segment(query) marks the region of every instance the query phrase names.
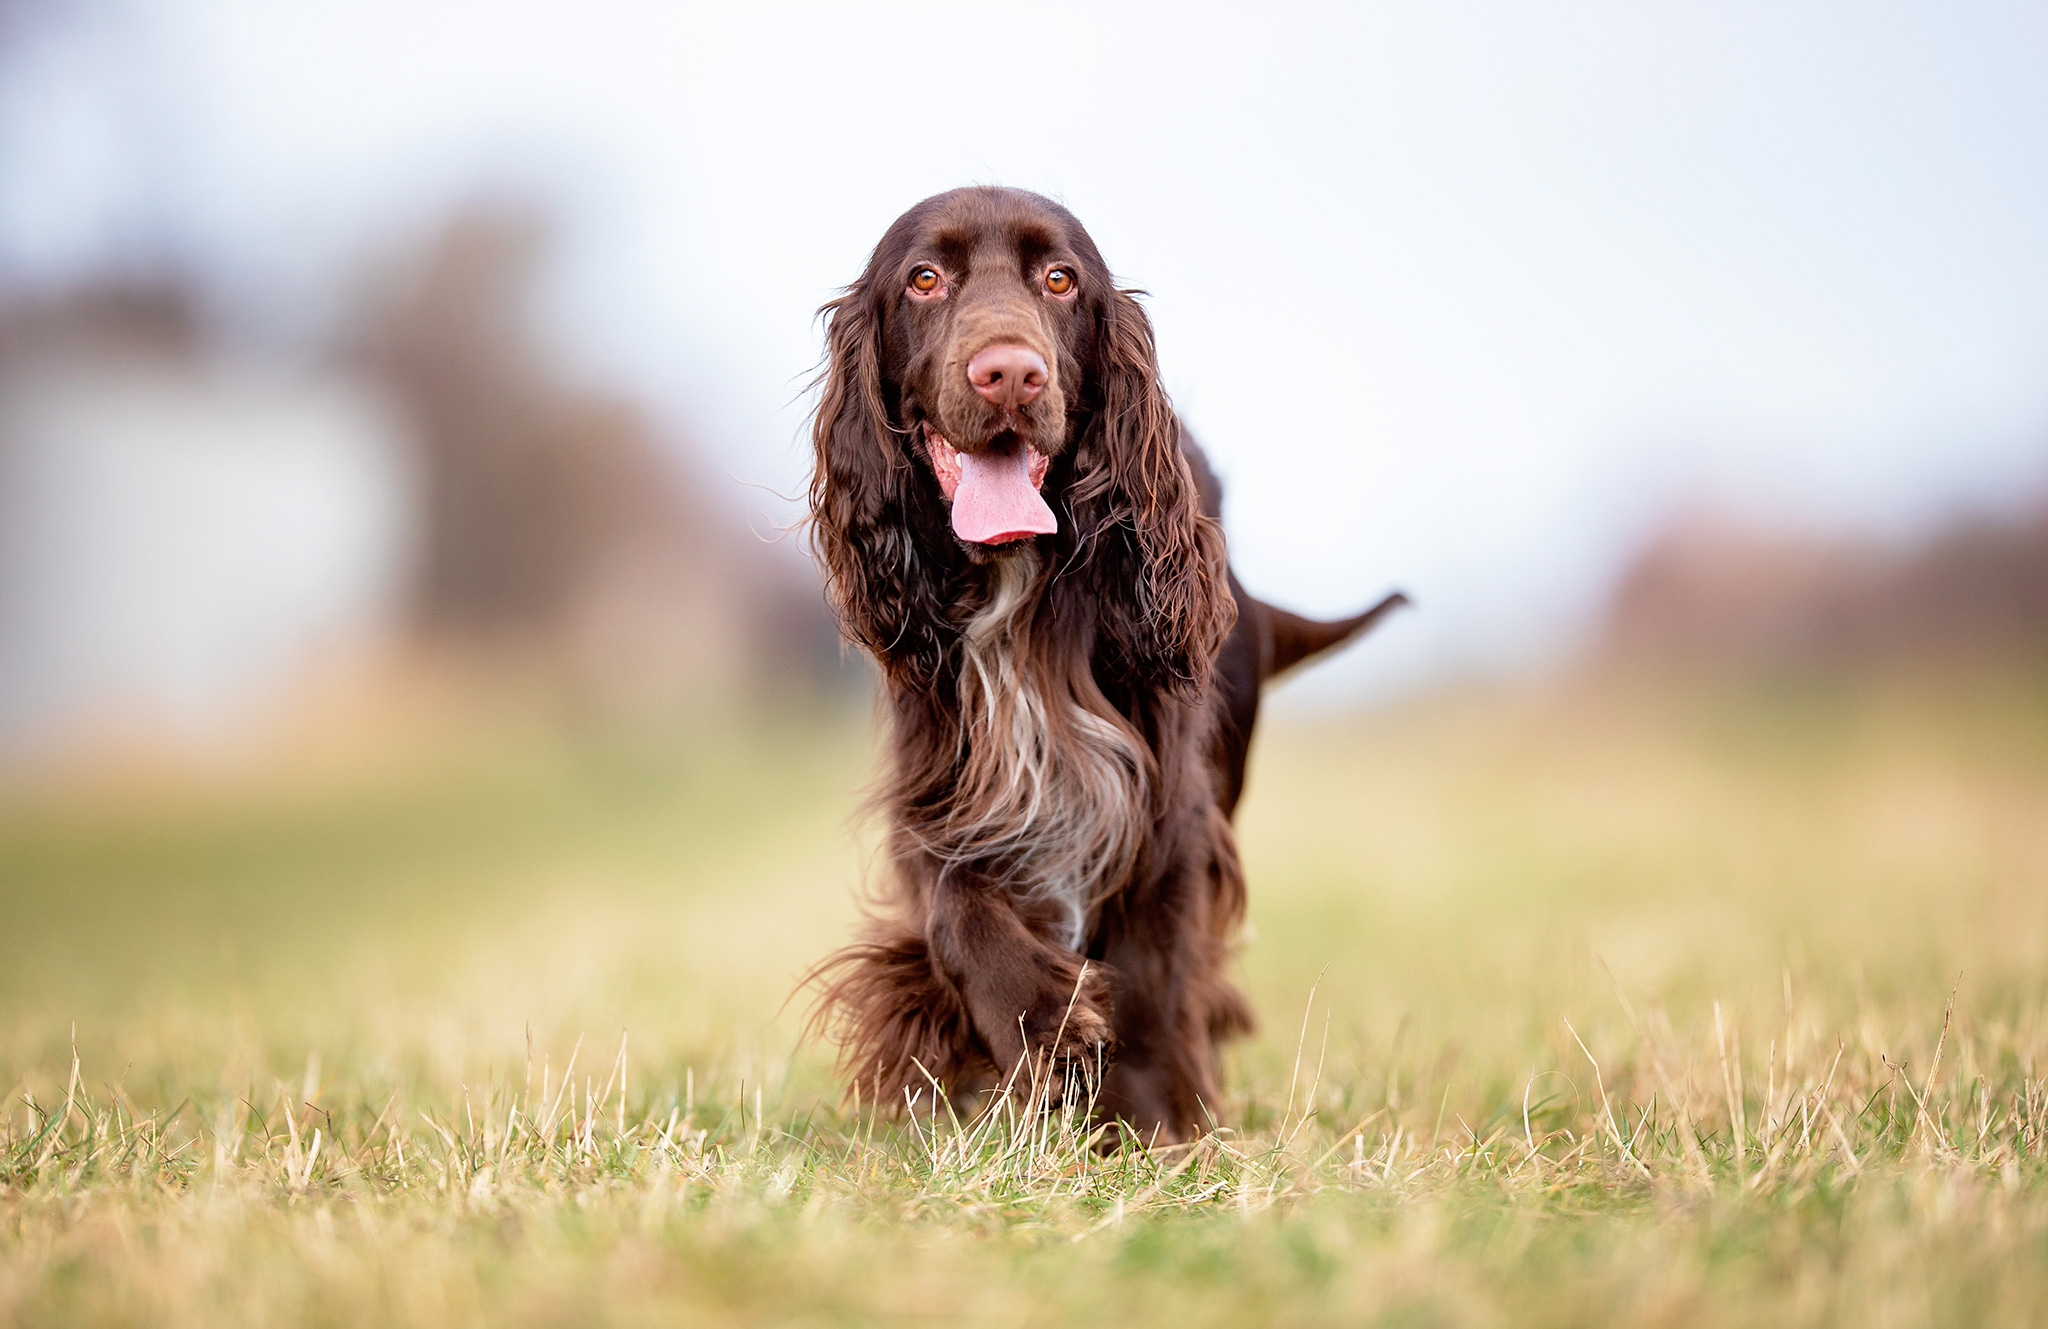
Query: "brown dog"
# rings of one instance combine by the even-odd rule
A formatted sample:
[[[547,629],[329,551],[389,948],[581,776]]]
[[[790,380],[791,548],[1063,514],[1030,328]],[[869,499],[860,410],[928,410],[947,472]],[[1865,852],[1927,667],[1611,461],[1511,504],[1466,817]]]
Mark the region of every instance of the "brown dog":
[[[887,230],[859,281],[827,308],[829,357],[814,430],[813,535],[845,633],[875,657],[885,676],[893,749],[879,800],[888,815],[890,871],[869,938],[826,961],[820,1017],[836,1031],[863,1097],[896,1104],[936,1082],[963,1096],[1038,1063],[1059,1071],[1104,1067],[1097,1104],[1150,1141],[1179,1141],[1206,1130],[1216,1109],[1216,1045],[1252,1026],[1250,1010],[1224,974],[1246,897],[1231,827],[1263,680],[1365,629],[1404,597],[1339,622],[1312,622],[1248,598],[1227,567],[1218,486],[1160,389],[1149,319],[1066,209],[1022,190],[971,187],[922,201]]]

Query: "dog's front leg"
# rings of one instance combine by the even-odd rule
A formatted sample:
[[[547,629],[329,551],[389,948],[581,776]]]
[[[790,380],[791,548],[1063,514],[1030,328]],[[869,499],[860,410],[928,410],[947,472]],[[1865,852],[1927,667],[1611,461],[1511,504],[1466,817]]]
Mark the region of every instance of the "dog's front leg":
[[[1106,1058],[1110,1036],[1108,984],[1103,967],[1038,937],[1025,923],[1002,890],[963,871],[943,873],[933,889],[927,926],[931,955],[963,995],[976,1034],[1009,1083],[1027,1083],[1034,1073],[1059,1074],[1078,1069],[1092,1075],[1098,1061]]]
[[[1243,886],[1234,838],[1220,811],[1213,808],[1202,821],[1187,820],[1162,830],[1158,841],[1172,847],[1166,871],[1142,880],[1104,906],[1096,940],[1111,967],[1118,1058],[1101,1088],[1100,1110],[1125,1122],[1146,1145],[1180,1143],[1207,1132],[1221,1109],[1217,1088],[1217,1043],[1250,1030],[1250,1012],[1225,972]]]

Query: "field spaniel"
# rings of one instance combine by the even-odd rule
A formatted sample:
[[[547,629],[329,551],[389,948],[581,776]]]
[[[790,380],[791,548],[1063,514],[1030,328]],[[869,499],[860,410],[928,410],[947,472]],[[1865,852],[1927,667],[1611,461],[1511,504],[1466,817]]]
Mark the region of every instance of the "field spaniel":
[[[1370,626],[1402,597],[1340,622],[1313,622],[1250,598],[1228,568],[1217,483],[1161,390],[1149,318],[1066,208],[1023,190],[967,187],[922,201],[888,228],[859,280],[825,308],[829,350],[813,432],[812,533],[845,634],[877,660],[885,680],[891,754],[877,799],[888,820],[887,867],[867,937],[821,965],[819,1019],[836,1034],[860,1095],[897,1106],[939,1086],[957,1101],[1041,1071],[1087,1080],[1102,1118],[1122,1120],[1146,1143],[1182,1141],[1208,1129],[1217,1110],[1217,1045],[1252,1028],[1252,1012],[1225,974],[1246,896],[1231,824],[1263,681]]]

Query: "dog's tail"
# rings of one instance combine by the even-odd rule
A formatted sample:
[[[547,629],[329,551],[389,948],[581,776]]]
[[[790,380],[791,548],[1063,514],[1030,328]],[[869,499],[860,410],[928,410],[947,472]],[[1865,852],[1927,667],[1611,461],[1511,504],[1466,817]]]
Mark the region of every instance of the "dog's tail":
[[[1261,648],[1261,681],[1275,677],[1313,657],[1345,643],[1369,631],[1391,612],[1412,602],[1406,594],[1396,591],[1357,615],[1330,621],[1313,620],[1269,604],[1259,603],[1263,624]]]

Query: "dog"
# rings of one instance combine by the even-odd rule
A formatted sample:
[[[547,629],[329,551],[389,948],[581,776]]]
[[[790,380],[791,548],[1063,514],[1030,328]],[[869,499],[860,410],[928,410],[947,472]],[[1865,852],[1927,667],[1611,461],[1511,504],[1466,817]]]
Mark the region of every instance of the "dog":
[[[961,1101],[1041,1072],[1086,1078],[1100,1119],[1121,1121],[1148,1144],[1184,1142],[1210,1129],[1217,1109],[1218,1045],[1253,1028],[1253,1013],[1226,973],[1246,903],[1232,823],[1264,681],[1363,632],[1407,599],[1397,592],[1352,618],[1316,622],[1250,598],[1228,568],[1217,481],[1161,389],[1151,324],[1134,291],[1119,288],[1089,234],[1065,207],[1023,190],[975,186],[933,196],[905,212],[882,237],[859,280],[823,308],[828,350],[812,431],[811,535],[844,636],[873,656],[883,676],[890,754],[875,800],[887,819],[886,870],[865,937],[818,966],[815,1023],[835,1035],[855,1087],[871,1101],[900,1105],[936,1088]]]

